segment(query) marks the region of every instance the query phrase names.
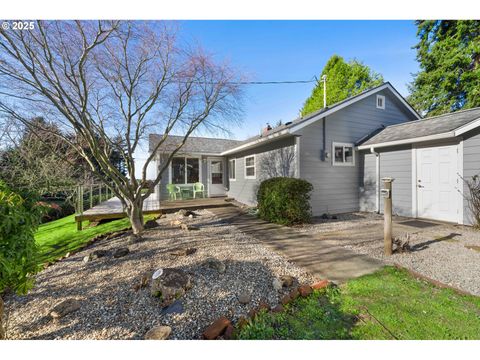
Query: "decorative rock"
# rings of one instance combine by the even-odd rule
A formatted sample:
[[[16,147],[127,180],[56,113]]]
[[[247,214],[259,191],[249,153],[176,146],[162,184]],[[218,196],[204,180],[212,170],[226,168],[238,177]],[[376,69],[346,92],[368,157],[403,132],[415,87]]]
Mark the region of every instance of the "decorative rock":
[[[292,301],[298,298],[299,294],[299,293],[298,289],[294,289],[290,292],[289,296],[291,301]]]
[[[146,229],[150,229],[158,227],[159,225],[156,220],[151,219],[153,220],[149,220],[145,222],[144,227]]]
[[[68,252],[65,254],[65,258],[68,258],[70,256],[70,252]]]
[[[309,296],[312,292],[313,291],[311,287],[307,285],[303,285],[298,287],[298,291],[300,295],[300,296],[305,297]]]
[[[293,284],[295,280],[296,279],[292,276],[288,275],[284,275],[280,277],[280,281],[282,282],[282,286],[285,287],[291,287]]]
[[[162,309],[161,314],[163,315],[170,314],[175,314],[173,313],[181,314],[185,312],[183,304],[180,300],[176,300],[173,304]]]
[[[251,319],[253,320],[257,315],[257,311],[256,309],[252,309],[248,312],[247,316]]]
[[[225,317],[221,317],[218,319],[209,326],[207,327],[203,333],[203,338],[207,340],[211,340],[215,339],[223,334],[227,328],[232,323]]]
[[[217,259],[213,258],[209,258],[205,260],[204,265],[219,272],[219,273],[223,273],[226,271],[226,267],[224,263],[221,261]]]
[[[271,311],[274,313],[279,313],[284,311],[284,308],[282,304],[278,304],[278,305],[274,307]]]
[[[87,263],[87,262],[91,261],[91,256],[90,254],[88,255],[83,258],[83,262]]]
[[[251,294],[248,292],[244,292],[237,295],[237,297],[238,301],[242,304],[246,304],[250,303],[251,299]]]
[[[115,258],[119,258],[125,256],[130,252],[128,248],[119,248],[114,251],[113,256]]]
[[[275,278],[272,282],[273,287],[276,291],[280,291],[282,289],[283,285],[281,280],[277,278]]]
[[[76,299],[67,299],[57,304],[50,312],[50,316],[55,319],[57,319],[65,316],[70,313],[74,312],[80,308],[80,302]]]
[[[225,340],[229,340],[232,339],[235,328],[234,329],[233,325],[229,324],[225,330],[223,336],[223,337]]]
[[[147,340],[167,340],[170,335],[172,330],[171,327],[167,326],[158,326],[151,329],[145,334],[144,339]]]
[[[147,274],[143,274],[141,278],[138,283],[134,285],[134,290],[137,291],[147,286],[149,282],[150,276]]]
[[[155,278],[152,277],[151,288],[151,296],[160,297],[162,306],[165,307],[171,305],[174,301],[184,295],[186,291],[192,287],[191,279],[189,275],[181,269],[169,268],[165,268],[161,273],[157,270],[156,274],[161,274]]]
[[[317,290],[327,287],[329,283],[327,279],[320,281],[316,283],[311,286],[312,289]]]
[[[286,295],[282,297],[281,301],[280,301],[282,305],[284,305],[288,304],[291,300],[291,299],[290,295]]]
[[[187,248],[185,249],[181,248],[177,248],[179,249],[175,249],[169,253],[174,256],[187,256],[195,253],[198,250],[195,248]]]
[[[179,220],[172,220],[170,223],[171,226],[178,226],[182,225],[182,222]]]
[[[185,224],[181,224],[180,226],[182,230],[188,231],[199,230],[200,228],[198,227]]]
[[[94,251],[90,254],[91,258],[92,259],[96,259],[110,255],[108,254],[110,253],[106,250],[100,249]]]

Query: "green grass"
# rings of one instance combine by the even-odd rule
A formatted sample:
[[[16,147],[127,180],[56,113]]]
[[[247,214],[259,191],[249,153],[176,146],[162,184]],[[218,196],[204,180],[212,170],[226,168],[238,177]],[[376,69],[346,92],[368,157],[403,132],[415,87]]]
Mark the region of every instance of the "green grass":
[[[90,240],[99,235],[111,232],[125,230],[131,226],[127,218],[116,220],[93,227],[86,227],[81,231],[77,231],[76,223],[74,219],[75,215],[71,215],[42,225],[41,224],[35,235],[36,242],[39,247],[39,254],[38,259],[39,263],[46,263],[57,259],[63,256],[67,253],[78,249],[87,244]],[[154,217],[153,216],[145,216],[145,221]]]
[[[299,299],[288,305],[283,313],[277,314],[263,312],[238,332],[237,337],[241,339],[452,339],[480,339],[480,297],[462,295],[452,290],[438,288],[425,281],[415,279],[405,271],[390,267],[386,267],[376,273],[353,280],[338,288],[316,291],[307,299]]]

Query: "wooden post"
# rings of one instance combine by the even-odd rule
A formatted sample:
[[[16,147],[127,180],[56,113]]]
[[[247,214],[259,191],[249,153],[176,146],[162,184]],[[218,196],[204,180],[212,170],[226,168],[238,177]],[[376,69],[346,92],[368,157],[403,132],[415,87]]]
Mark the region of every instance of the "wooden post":
[[[384,199],[384,249],[385,255],[389,256],[392,255],[393,248],[392,241],[392,182],[395,180],[392,178],[383,178],[382,180],[384,183],[384,187],[381,191],[382,195]]]

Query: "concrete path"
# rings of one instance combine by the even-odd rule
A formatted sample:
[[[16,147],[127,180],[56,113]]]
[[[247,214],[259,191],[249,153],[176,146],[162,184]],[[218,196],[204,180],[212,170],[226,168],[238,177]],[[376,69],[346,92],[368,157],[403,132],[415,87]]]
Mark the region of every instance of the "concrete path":
[[[261,241],[274,250],[282,254],[297,265],[305,268],[312,274],[321,278],[326,278],[337,283],[342,283],[350,279],[371,273],[381,268],[384,264],[378,260],[351,251],[337,244],[335,240],[322,239],[321,234],[316,235],[301,233],[287,227],[269,223],[247,214],[237,207],[208,209],[220,218],[235,226],[241,231]]]

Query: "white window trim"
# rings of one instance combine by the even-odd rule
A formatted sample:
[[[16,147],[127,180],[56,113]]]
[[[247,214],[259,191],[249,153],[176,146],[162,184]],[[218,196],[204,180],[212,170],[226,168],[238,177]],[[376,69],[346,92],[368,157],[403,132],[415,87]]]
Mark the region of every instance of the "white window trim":
[[[379,109],[383,109],[384,111],[385,107],[385,96],[381,95],[377,95],[376,98],[376,108]],[[381,99],[382,99],[382,106],[379,106],[378,104],[378,100]]]
[[[247,179],[256,179],[256,173],[257,175],[256,168],[256,156],[254,155],[244,156],[244,178]],[[247,170],[246,159],[248,158],[252,158],[253,156],[254,162],[253,166],[248,166],[249,168],[252,167],[254,168],[254,176],[247,176]]]
[[[332,166],[355,166],[355,158],[356,152],[355,147],[353,143],[332,142]],[[335,161],[335,147],[340,147],[338,146],[347,147],[351,147],[352,149],[352,162],[350,163],[342,162],[340,163]],[[344,161],[345,159],[345,151],[343,152],[344,156]]]
[[[185,168],[186,166],[186,160],[190,158],[197,159],[198,159],[199,163],[199,182],[202,182],[202,161],[201,156],[176,155],[178,156],[174,156],[174,158],[184,158],[185,160]],[[172,169],[172,165],[173,157],[169,164],[169,184],[173,184],[172,180],[172,176],[173,172]],[[185,171],[185,176],[184,183],[176,184],[173,185],[192,185],[195,183],[188,183],[186,182],[187,178],[187,171]]]
[[[228,164],[228,171],[229,181],[236,181],[236,158],[232,158],[234,159],[229,159]],[[233,173],[234,177],[232,178],[230,177],[231,163],[234,162],[235,164],[234,175]]]

